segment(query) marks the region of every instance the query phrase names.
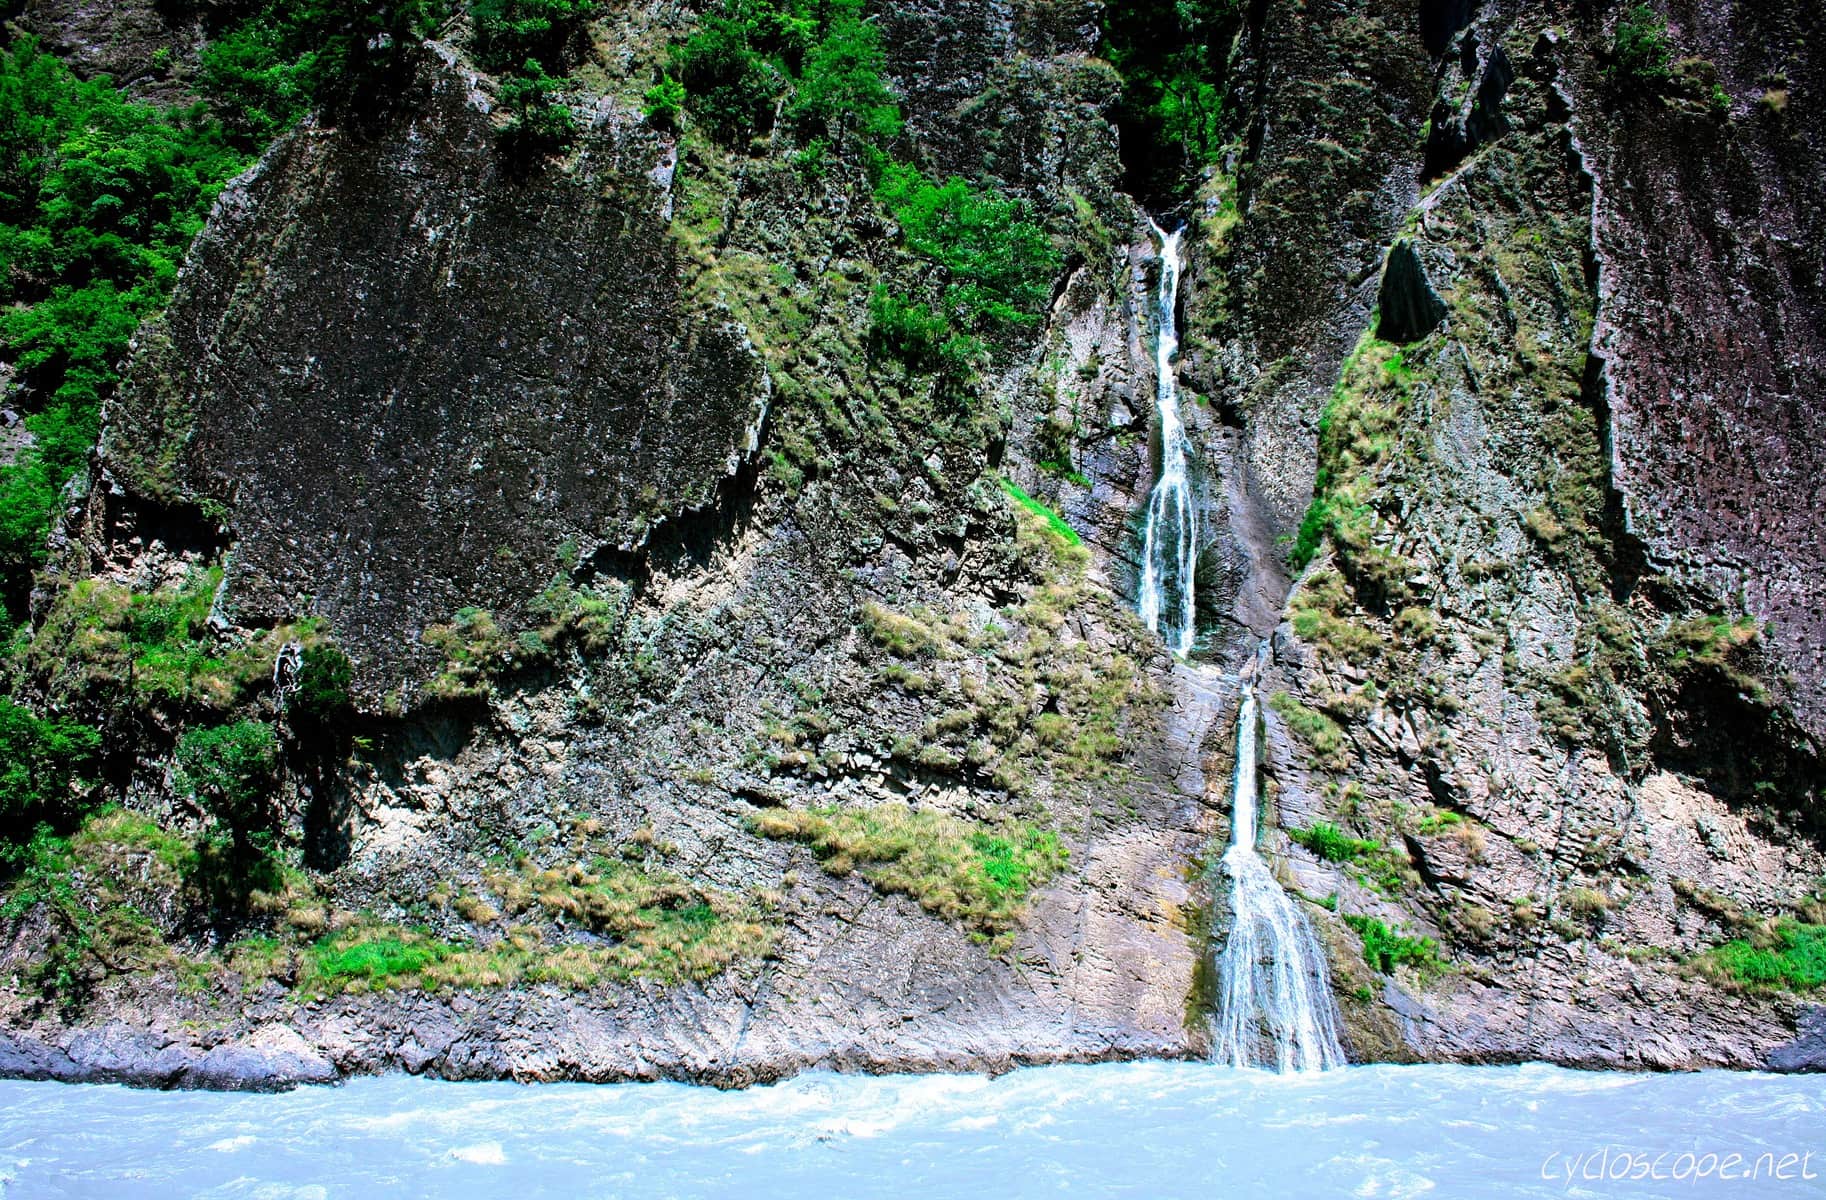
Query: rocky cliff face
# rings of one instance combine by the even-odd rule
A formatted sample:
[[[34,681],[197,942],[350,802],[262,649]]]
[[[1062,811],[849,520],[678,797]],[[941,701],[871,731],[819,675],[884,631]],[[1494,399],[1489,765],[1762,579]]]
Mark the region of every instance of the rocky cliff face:
[[[574,562],[637,549],[654,525],[713,503],[720,483],[753,455],[767,407],[767,378],[745,332],[727,317],[682,304],[677,249],[665,232],[676,153],[628,114],[605,108],[568,171],[520,175],[496,147],[488,100],[472,74],[448,57],[425,66],[412,107],[381,131],[302,130],[287,139],[219,202],[208,231],[194,246],[183,289],[163,321],[143,333],[126,401],[111,411],[102,469],[135,495],[218,510],[234,537],[224,614],[241,625],[270,625],[304,606],[330,621],[373,694],[427,675],[423,629],[468,606],[517,617],[568,556]]]
[[[1726,994],[1668,964],[1742,931],[1750,913],[1808,913],[1822,863],[1813,836],[1818,769],[1806,727],[1812,638],[1785,628],[1775,609],[1800,595],[1778,582],[1798,541],[1772,553],[1754,585],[1718,587],[1724,542],[1697,530],[1733,510],[1696,497],[1737,477],[1686,457],[1721,410],[1685,422],[1670,399],[1722,388],[1727,358],[1666,347],[1658,320],[1786,338],[1790,285],[1749,286],[1700,247],[1738,238],[1739,223],[1708,182],[1724,158],[1757,153],[1771,118],[1750,77],[1714,95],[1703,60],[1683,58],[1663,90],[1645,92],[1603,64],[1603,19],[1490,4],[1436,20],[1437,96],[1413,202],[1356,302],[1364,337],[1342,362],[1318,439],[1320,502],[1309,521],[1329,536],[1296,588],[1275,648],[1283,684],[1270,722],[1282,825],[1297,832],[1333,821],[1365,842],[1324,855],[1290,847],[1291,878],[1344,913],[1439,939],[1455,968],[1346,994],[1361,1038],[1397,1037],[1419,1053],[1488,1059],[1548,1057],[1592,1065],[1754,1063],[1789,1055],[1791,1010],[1765,997]],[[1747,399],[1733,452],[1795,464],[1765,449],[1798,419],[1777,388]],[[1721,8],[1668,27],[1675,41],[1733,23]],[[1757,225],[1789,222],[1780,201]]]
[[[383,1069],[516,1078],[692,1076],[737,1084],[813,1065],[888,1070],[1205,1051],[1211,945],[1227,919],[1203,863],[1225,836],[1236,667],[1270,637],[1267,774],[1273,856],[1327,941],[1354,1055],[1669,1067],[1818,1065],[1817,1006],[1708,974],[1709,949],[1789,914],[1819,920],[1819,700],[1811,462],[1820,342],[1816,63],[1799,9],[1719,3],[1674,6],[1668,77],[1639,87],[1609,62],[1619,11],[1528,2],[1253,5],[1231,52],[1228,147],[1191,194],[1180,372],[1201,500],[1201,649],[1175,664],[1131,615],[1139,510],[1151,484],[1155,249],[1107,112],[1123,80],[1098,57],[1096,5],[970,2],[888,6],[877,22],[913,161],[1024,200],[1063,254],[1050,305],[962,390],[888,362],[870,333],[872,293],[925,272],[873,198],[859,154],[811,168],[786,125],[737,149],[641,119],[659,48],[701,14],[605,6],[573,105],[585,130],[566,153],[529,164],[500,153],[498,84],[469,63],[462,22],[426,50],[412,92],[379,130],[306,123],[225,194],[109,410],[101,452],[38,597],[33,687],[72,711],[114,692],[106,599],[133,613],[206,580],[210,652],[240,665],[239,691],[140,701],[109,785],[182,834],[199,822],[170,766],[181,728],[229,712],[301,729],[283,647],[336,646],[352,660],[354,709],[291,750],[276,783],[291,873],[259,883],[244,927],[199,919],[194,884],[160,875],[152,835],[119,819],[72,843],[76,870],[144,917],[137,969],[96,970],[80,1007],[51,1007],[21,983],[7,995],[10,1072],[228,1086]],[[7,954],[23,972],[59,934],[42,914],[18,923]],[[80,63],[108,40],[45,7]]]

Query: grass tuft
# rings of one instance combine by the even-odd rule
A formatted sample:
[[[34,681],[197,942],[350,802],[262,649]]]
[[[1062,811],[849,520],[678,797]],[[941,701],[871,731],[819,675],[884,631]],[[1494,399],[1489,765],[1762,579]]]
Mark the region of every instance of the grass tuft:
[[[879,889],[909,895],[930,912],[961,923],[983,939],[996,939],[1005,947],[1031,892],[1065,868],[1070,855],[1054,832],[1024,822],[1006,821],[988,829],[938,811],[887,804],[867,809],[824,808],[805,811],[770,811],[751,819],[751,829],[765,837],[800,841],[810,846],[827,870],[840,875],[857,869]]]

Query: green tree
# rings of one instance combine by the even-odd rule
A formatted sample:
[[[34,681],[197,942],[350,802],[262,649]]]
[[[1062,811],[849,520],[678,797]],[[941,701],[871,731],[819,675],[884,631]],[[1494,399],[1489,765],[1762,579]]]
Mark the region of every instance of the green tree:
[[[24,423],[33,443],[0,469],[0,601],[18,614],[66,484],[94,442],[100,405],[138,323],[165,303],[179,262],[224,183],[248,161],[218,126],[196,111],[172,112],[126,100],[104,80],[81,80],[28,37],[0,49],[0,353],[21,372],[30,406]]]
[[[474,0],[470,10],[475,25],[477,60],[490,70],[519,72],[526,59],[537,59],[543,67],[561,68],[567,47],[585,19],[595,11],[595,0]]]
[[[771,124],[775,104],[789,83],[781,67],[758,48],[751,39],[752,26],[738,16],[719,13],[706,16],[701,26],[688,40],[670,49],[668,73],[681,82],[692,100],[692,114],[715,138],[728,144],[766,130]]]
[[[176,756],[177,771],[175,781],[178,793],[197,805],[226,832],[237,852],[264,851],[276,822],[279,746],[273,727],[261,721],[243,720],[226,725],[189,731],[179,741]]]
[[[536,59],[528,58],[518,73],[502,78],[497,96],[509,119],[501,134],[504,144],[513,153],[527,155],[548,152],[567,144],[577,133],[577,118],[564,97],[565,79],[550,76]]]
[[[391,101],[416,63],[416,46],[449,15],[449,0],[266,0],[262,3],[206,9],[204,16],[212,23],[211,36],[200,57],[200,85],[219,116],[249,148],[258,147],[315,105],[336,114],[367,115]]]
[[[1229,70],[1229,50],[1245,16],[1241,0],[1113,0],[1103,5],[1101,51],[1122,76],[1123,90],[1116,112],[1131,189],[1149,199],[1181,196],[1193,172],[1216,159],[1224,143],[1222,99]]]
[[[1052,281],[1061,259],[1045,230],[1029,219],[1025,204],[974,189],[957,176],[935,185],[908,166],[890,163],[882,169],[877,195],[893,214],[911,248],[944,267],[950,276],[945,304],[971,333],[1002,326],[1032,324],[1049,298]]]
[[[871,141],[890,139],[902,132],[901,111],[882,78],[885,60],[875,26],[848,14],[833,23],[828,33],[806,54],[790,113],[800,124],[819,124],[837,145],[842,145],[853,132]]]

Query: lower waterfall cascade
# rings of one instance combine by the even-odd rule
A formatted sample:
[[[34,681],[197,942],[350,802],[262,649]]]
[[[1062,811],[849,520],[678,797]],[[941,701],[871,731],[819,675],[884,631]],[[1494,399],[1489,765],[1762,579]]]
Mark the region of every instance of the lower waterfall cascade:
[[[1256,668],[1244,675],[1236,731],[1236,761],[1232,790],[1232,840],[1221,861],[1221,873],[1228,879],[1231,919],[1219,956],[1221,999],[1212,1056],[1235,1067],[1267,1066],[1281,1072],[1324,1070],[1346,1065],[1337,1032],[1337,1016],[1324,954],[1308,921],[1256,851],[1258,805],[1257,754],[1259,717],[1256,681],[1262,659],[1258,656]]]

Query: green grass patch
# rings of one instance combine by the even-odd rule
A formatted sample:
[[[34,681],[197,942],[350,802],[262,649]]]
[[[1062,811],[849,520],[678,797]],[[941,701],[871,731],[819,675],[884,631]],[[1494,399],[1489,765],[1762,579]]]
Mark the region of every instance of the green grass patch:
[[[58,696],[111,696],[140,707],[223,714],[271,684],[275,660],[282,646],[297,641],[308,651],[327,642],[322,623],[310,619],[230,638],[219,637],[208,622],[223,575],[220,566],[193,570],[183,582],[139,593],[103,579],[83,579],[58,593],[25,653],[26,664]]]
[[[1702,969],[1713,975],[1751,988],[1766,989],[1808,990],[1826,986],[1826,926],[1789,921],[1779,924],[1761,938],[1754,940],[1735,940],[1713,949],[1702,959]]]
[[[396,936],[383,936],[339,945],[334,942],[316,947],[311,956],[310,969],[326,982],[358,978],[370,981],[381,980],[398,975],[415,974],[427,967],[450,956],[455,948],[431,940],[408,942]]]
[[[1296,700],[1285,691],[1277,691],[1270,696],[1270,706],[1282,719],[1291,731],[1312,750],[1315,764],[1327,770],[1340,770],[1349,762],[1342,727],[1329,716]]]
[[[1005,476],[999,476],[999,481],[1004,492],[1023,508],[1043,519],[1048,529],[1071,546],[1082,546],[1082,540],[1075,530],[1057,513],[1047,505],[1033,497]]]

